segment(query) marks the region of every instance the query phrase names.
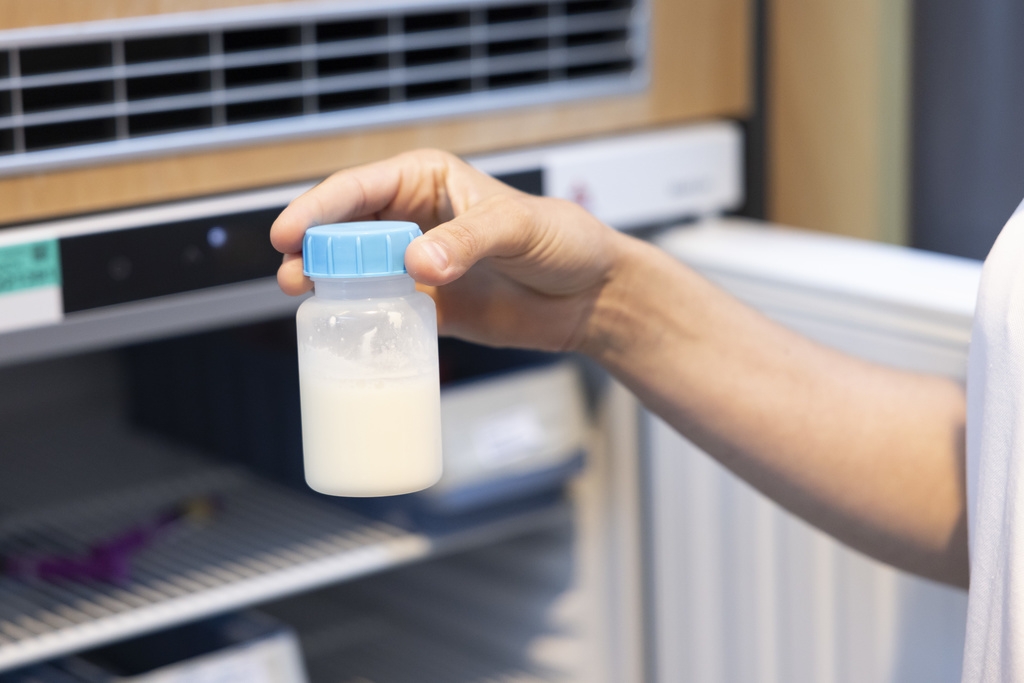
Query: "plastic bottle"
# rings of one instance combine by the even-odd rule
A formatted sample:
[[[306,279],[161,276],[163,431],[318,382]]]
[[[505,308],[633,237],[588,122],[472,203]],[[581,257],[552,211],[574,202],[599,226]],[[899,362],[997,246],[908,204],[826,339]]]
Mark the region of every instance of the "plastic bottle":
[[[415,224],[390,220],[316,226],[306,232],[303,244],[304,273],[314,281],[314,295],[301,304],[297,313],[297,327],[304,465],[307,484],[318,492],[339,496],[380,496],[407,493],[427,488],[438,481],[442,470],[436,311],[431,297],[417,291],[403,264],[406,246],[422,233]]]

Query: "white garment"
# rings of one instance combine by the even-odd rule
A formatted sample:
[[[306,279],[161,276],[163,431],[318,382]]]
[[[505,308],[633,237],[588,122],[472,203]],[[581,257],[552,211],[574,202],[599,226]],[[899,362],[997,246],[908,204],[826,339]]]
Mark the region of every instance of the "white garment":
[[[1005,683],[1024,680],[1024,207],[1023,203],[1001,232],[983,268],[969,354],[967,388],[967,497],[971,577],[962,683]]]

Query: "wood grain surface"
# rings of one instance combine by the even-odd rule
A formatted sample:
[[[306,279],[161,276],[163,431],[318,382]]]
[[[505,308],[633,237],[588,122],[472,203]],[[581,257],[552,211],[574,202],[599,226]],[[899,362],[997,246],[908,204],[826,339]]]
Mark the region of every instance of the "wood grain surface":
[[[899,243],[907,241],[908,206],[909,44],[909,0],[863,0],[859,2],[819,2],[815,0],[776,0],[769,11],[769,100],[767,117],[769,128],[769,217],[784,224]]]

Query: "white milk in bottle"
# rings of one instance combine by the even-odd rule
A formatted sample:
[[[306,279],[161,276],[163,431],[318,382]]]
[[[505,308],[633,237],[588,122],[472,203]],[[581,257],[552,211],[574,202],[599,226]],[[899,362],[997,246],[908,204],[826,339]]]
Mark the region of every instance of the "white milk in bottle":
[[[314,281],[314,296],[302,303],[297,314],[297,327],[303,446],[306,483],[317,492],[341,496],[385,496],[419,491],[437,482],[441,475],[440,404],[435,306],[429,296],[419,292],[404,267],[405,247],[421,233],[415,224],[392,220],[317,226],[308,230],[303,241],[304,272]]]

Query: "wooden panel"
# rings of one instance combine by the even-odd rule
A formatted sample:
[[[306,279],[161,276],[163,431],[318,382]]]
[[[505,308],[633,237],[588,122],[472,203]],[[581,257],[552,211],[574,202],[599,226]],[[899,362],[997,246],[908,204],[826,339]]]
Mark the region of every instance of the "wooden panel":
[[[908,163],[907,146],[909,67],[909,0],[864,0],[860,2],[819,2],[815,0],[776,0],[769,11],[769,206],[769,217],[778,222],[837,233],[901,243],[907,240],[908,200]]]
[[[101,20],[169,13],[268,4],[296,0],[0,0],[0,28],[6,29]]]
[[[285,142],[240,147],[0,179],[0,224],[219,192],[304,179],[320,178],[335,169],[381,158],[409,148],[432,146],[466,154],[666,124],[684,120],[745,115],[748,109],[749,9],[747,0],[657,0],[652,2],[653,80],[647,93],[567,105],[533,107],[431,123],[365,130]],[[161,7],[159,2],[120,3],[117,7]],[[215,0],[219,5],[232,0]]]

